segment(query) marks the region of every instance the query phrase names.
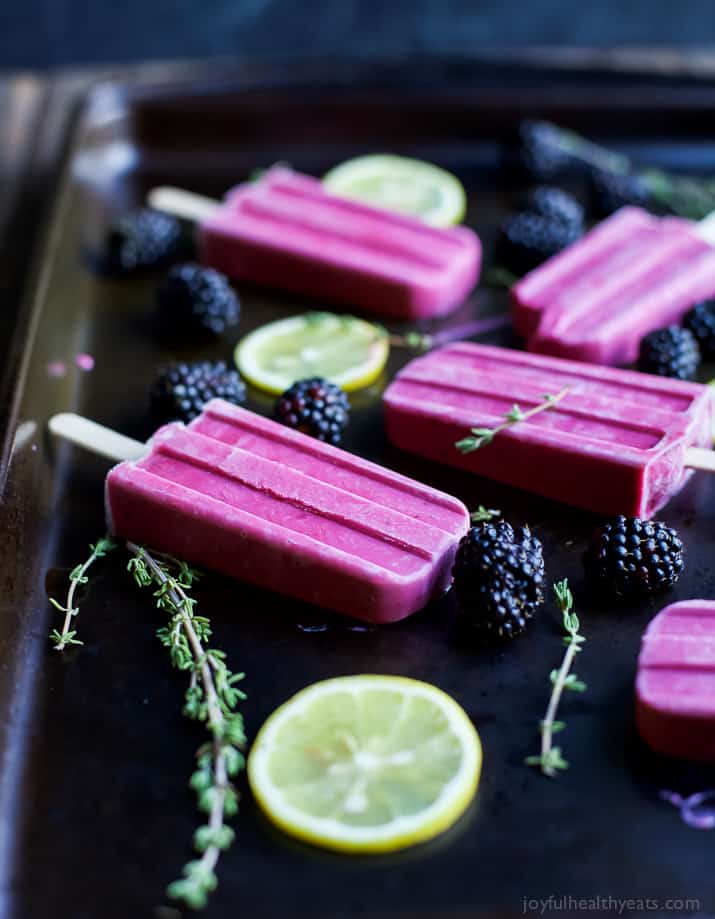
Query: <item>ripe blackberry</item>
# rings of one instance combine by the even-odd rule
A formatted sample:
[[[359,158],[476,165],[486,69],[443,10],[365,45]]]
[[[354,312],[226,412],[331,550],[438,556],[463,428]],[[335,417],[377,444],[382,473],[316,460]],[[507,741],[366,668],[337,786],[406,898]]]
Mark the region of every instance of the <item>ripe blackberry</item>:
[[[240,314],[240,306],[238,297],[225,276],[214,270],[192,263],[184,263],[171,268],[162,284],[157,290],[158,320],[165,329],[175,331],[181,335],[200,335],[207,338],[219,337],[225,330],[238,326]]]
[[[530,212],[521,212],[509,218],[502,226],[496,245],[496,262],[518,275],[525,274],[578,239],[582,232],[582,226],[566,223],[562,220]]]
[[[350,404],[346,393],[337,385],[320,378],[313,378],[296,382],[279,397],[275,404],[274,418],[283,424],[310,435],[329,444],[338,445],[349,420]]]
[[[243,404],[246,397],[246,389],[237,371],[228,369],[225,362],[204,361],[192,363],[179,363],[169,366],[160,373],[150,392],[150,401],[152,410],[158,422],[162,423],[175,420],[189,422],[200,414],[207,402],[214,398],[220,398],[237,405]]]
[[[623,597],[648,595],[672,586],[677,580],[684,567],[682,543],[676,531],[660,522],[621,516],[597,528],[583,557],[583,561],[588,577],[608,593]]]
[[[642,372],[684,380],[694,380],[701,360],[700,350],[696,338],[689,329],[676,326],[670,326],[650,333],[642,339],[639,352],[638,369]]]
[[[180,222],[172,216],[150,209],[142,209],[120,217],[110,228],[106,241],[103,266],[108,272],[124,274],[141,269],[157,267],[179,258],[185,253],[186,244]]]
[[[571,195],[557,187],[541,185],[531,190],[522,203],[522,211],[540,214],[545,217],[560,220],[564,223],[582,229],[584,220],[584,211],[580,203]]]
[[[509,523],[500,520],[495,522],[482,522],[472,527],[460,542],[453,567],[454,585],[462,621],[475,636],[485,640],[513,638],[522,631],[537,608],[543,603],[545,574],[541,542],[530,534],[528,527],[513,529]]]
[[[594,169],[589,174],[589,194],[592,210],[597,217],[606,217],[622,207],[628,205],[647,207],[652,204],[651,194],[645,181],[638,173],[615,173]]]
[[[574,169],[575,163],[574,157],[564,149],[562,131],[556,126],[548,122],[528,119],[521,122],[519,127],[517,159],[522,171],[539,181],[548,180]]]
[[[695,337],[698,343],[701,354],[705,359],[715,359],[715,300],[708,300],[696,304],[686,315],[684,319],[684,325]]]

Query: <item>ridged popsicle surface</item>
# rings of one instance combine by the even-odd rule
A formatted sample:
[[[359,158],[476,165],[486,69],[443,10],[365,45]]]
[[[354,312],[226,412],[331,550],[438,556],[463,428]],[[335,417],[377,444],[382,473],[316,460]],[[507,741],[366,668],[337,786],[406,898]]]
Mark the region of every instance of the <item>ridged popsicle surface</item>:
[[[697,236],[691,223],[675,218],[659,219],[636,208],[623,208],[564,251],[530,273],[514,285],[511,295],[514,326],[526,339],[530,351],[601,364],[625,364],[636,360],[641,340],[648,332],[677,321],[696,301],[715,295],[715,249]]]
[[[478,280],[482,249],[478,237],[468,228],[434,229],[416,219],[332,195],[315,179],[277,166],[255,183],[242,185],[229,194],[224,206],[201,225],[199,245],[202,261],[232,277],[364,308],[382,315],[404,318],[422,318],[447,313],[462,302]]]
[[[385,415],[389,439],[400,448],[542,495],[599,512],[650,516],[681,487],[689,474],[684,465],[686,447],[709,444],[713,401],[709,387],[500,348],[461,342],[436,351],[408,363],[384,393]],[[525,412],[543,403],[545,395],[562,394],[558,404],[500,432],[489,444],[473,452],[461,453],[454,444],[468,435],[471,428],[499,426],[515,403]]]
[[[673,604],[665,608],[652,620],[643,636],[636,680],[636,718],[639,732],[649,746],[661,753],[678,758],[715,762],[715,601],[692,600]]]
[[[107,508],[113,532],[197,564],[363,619],[385,623],[411,614],[448,587],[455,547],[469,525],[468,511],[457,499],[242,409],[215,399],[190,426],[168,425],[157,432],[144,459],[115,467],[107,477]]]

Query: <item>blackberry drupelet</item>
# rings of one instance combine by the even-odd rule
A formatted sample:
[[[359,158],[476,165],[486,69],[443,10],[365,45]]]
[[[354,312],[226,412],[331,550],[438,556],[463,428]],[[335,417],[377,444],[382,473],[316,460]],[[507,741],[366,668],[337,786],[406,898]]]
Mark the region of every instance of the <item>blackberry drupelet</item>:
[[[225,276],[214,270],[192,263],[187,263],[173,266],[157,292],[159,322],[168,329],[175,330],[182,334],[193,335],[199,334],[204,337],[219,337],[225,330],[235,328],[239,323],[240,307],[238,297]]]
[[[108,271],[114,273],[130,273],[135,270],[151,268],[166,264],[181,257],[185,252],[186,244],[180,222],[172,216],[149,209],[143,209],[122,216],[110,228],[106,241],[103,266]]]
[[[633,597],[649,595],[672,586],[677,580],[684,567],[682,543],[676,531],[660,522],[620,516],[597,528],[583,557],[583,561],[588,577],[606,592],[622,597]]]
[[[518,137],[517,162],[522,171],[539,181],[551,179],[573,169],[574,165],[573,156],[562,147],[560,130],[555,126],[547,122],[528,119],[520,123]]]
[[[593,213],[599,217],[607,217],[623,206],[630,205],[644,207],[648,207],[652,202],[651,194],[645,181],[638,173],[613,173],[594,169],[589,174],[589,196]]]
[[[550,219],[560,219],[563,223],[583,229],[584,211],[580,203],[571,195],[557,187],[541,185],[531,190],[522,202],[521,211],[539,214]]]
[[[684,380],[694,380],[701,360],[700,348],[694,335],[689,329],[676,326],[670,326],[650,333],[642,339],[639,352],[638,369],[642,372]]]
[[[715,359],[715,300],[708,300],[696,304],[686,315],[684,319],[684,325],[695,337],[698,343],[702,357],[706,359]]]
[[[277,399],[273,415],[279,422],[330,444],[337,445],[341,442],[342,436],[349,420],[350,404],[346,394],[338,385],[319,378],[313,378],[296,382]]]
[[[509,523],[500,520],[495,522],[482,522],[472,527],[460,542],[453,567],[454,585],[462,623],[476,637],[484,641],[512,638],[522,632],[538,607],[543,603],[545,574],[541,542],[530,534],[528,527],[513,529]]]
[[[163,423],[175,420],[189,422],[199,415],[208,401],[214,398],[220,398],[237,405],[243,404],[246,397],[246,389],[237,371],[228,368],[225,362],[202,361],[193,363],[179,363],[169,366],[160,373],[150,392],[150,402],[152,410],[158,422]]]
[[[547,217],[543,215],[530,212],[521,212],[508,219],[502,226],[496,245],[496,262],[518,275],[522,275],[535,268],[543,262],[577,240],[582,233],[582,226],[566,223],[560,219]]]

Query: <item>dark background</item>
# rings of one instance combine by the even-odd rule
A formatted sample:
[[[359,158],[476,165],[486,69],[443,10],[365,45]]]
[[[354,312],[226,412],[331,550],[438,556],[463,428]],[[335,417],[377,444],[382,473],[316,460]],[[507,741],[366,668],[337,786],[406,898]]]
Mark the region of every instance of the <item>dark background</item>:
[[[599,47],[662,45],[704,47],[715,42],[715,11],[712,0],[617,0],[585,2],[578,0],[110,0],[0,0],[0,68],[38,68],[165,58],[187,58],[255,54],[307,54],[470,53],[506,46],[545,45],[577,45]]]

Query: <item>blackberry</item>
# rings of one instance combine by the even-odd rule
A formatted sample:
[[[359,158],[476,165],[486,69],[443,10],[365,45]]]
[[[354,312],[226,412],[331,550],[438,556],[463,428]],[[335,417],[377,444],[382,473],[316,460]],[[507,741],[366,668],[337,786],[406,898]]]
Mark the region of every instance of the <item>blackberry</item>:
[[[181,224],[177,219],[169,215],[150,209],[142,209],[120,217],[110,228],[106,241],[103,266],[108,272],[123,274],[142,269],[157,267],[179,258],[185,253],[186,245]]]
[[[493,522],[482,522],[472,527],[459,544],[453,568],[454,583],[461,620],[471,633],[483,640],[512,638],[521,632],[538,607],[543,603],[545,574],[541,542],[530,534],[528,527],[514,528],[504,520]]]
[[[218,337],[227,329],[235,328],[239,323],[240,307],[238,297],[225,276],[214,270],[192,263],[185,263],[172,267],[157,292],[158,318],[162,326],[179,334],[194,335],[198,334],[206,338]]]
[[[522,171],[539,181],[548,180],[567,172],[573,171],[576,162],[571,154],[564,149],[561,129],[547,121],[529,120],[522,121],[519,127],[517,159]]]
[[[346,393],[337,385],[320,378],[312,378],[296,382],[279,397],[275,404],[274,418],[283,424],[310,435],[329,444],[338,445],[349,420],[350,404]]]
[[[571,195],[557,187],[541,185],[531,190],[522,203],[522,211],[540,214],[545,217],[560,220],[564,223],[582,229],[584,221],[584,211],[580,203]]]
[[[530,212],[520,212],[508,219],[501,228],[496,245],[496,259],[498,263],[518,275],[525,274],[578,239],[582,232],[582,226],[565,223],[561,220]]]
[[[599,217],[607,217],[623,206],[630,205],[646,207],[652,204],[652,198],[646,182],[638,173],[615,173],[594,169],[589,174],[589,196],[593,213]]]
[[[220,398],[237,405],[243,404],[246,397],[246,389],[237,371],[228,368],[225,362],[202,361],[193,363],[179,363],[169,366],[160,373],[150,392],[150,401],[152,410],[158,422],[162,423],[175,420],[189,422],[200,414],[207,402],[214,398]]]
[[[706,359],[715,359],[715,300],[708,300],[696,304],[686,315],[684,319],[684,325],[695,337],[698,343],[702,357]]]
[[[676,326],[670,326],[650,333],[643,338],[640,345],[638,368],[642,372],[685,380],[694,380],[701,360],[699,345],[694,335],[689,329]]]
[[[607,592],[623,597],[643,596],[658,592],[675,584],[684,567],[682,543],[676,531],[662,523],[638,518],[621,516],[597,528],[583,557],[583,561],[587,574],[592,581]]]

